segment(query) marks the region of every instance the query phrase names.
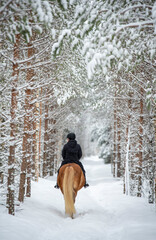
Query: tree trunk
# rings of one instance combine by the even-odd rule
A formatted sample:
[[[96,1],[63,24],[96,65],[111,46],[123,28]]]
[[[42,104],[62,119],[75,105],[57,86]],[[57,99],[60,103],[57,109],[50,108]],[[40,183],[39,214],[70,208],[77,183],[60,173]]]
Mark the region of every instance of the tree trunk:
[[[154,203],[155,195],[155,166],[156,168],[154,160],[155,158],[155,150],[154,152],[155,144],[155,131],[154,127],[153,116],[150,116],[149,119],[149,153],[148,164],[149,180],[150,189],[149,190],[148,202],[153,204]]]
[[[126,157],[124,161],[124,172],[123,187],[123,193],[129,194],[129,180],[130,182],[129,175],[129,158],[130,142],[130,126],[131,110],[131,100],[130,98],[128,101],[128,111],[129,113],[127,119],[126,135]],[[131,98],[132,95],[130,93],[129,96]]]
[[[27,166],[29,169],[30,165],[30,117],[29,112],[30,114],[30,110],[29,101],[30,103],[31,90],[29,89],[26,90],[25,103],[25,109],[24,126],[23,144],[23,150],[22,148],[23,154],[21,168],[20,178],[19,195],[19,201],[22,202],[24,201],[25,190],[25,186],[26,178]]]
[[[57,142],[57,154],[56,158],[57,160],[55,166],[55,173],[57,173],[57,170],[60,164],[61,160],[61,155],[62,143],[63,133],[62,129],[59,129],[58,132],[58,137],[59,135]]]
[[[57,105],[54,99],[53,98],[53,102],[50,109],[51,111],[51,116],[52,116],[49,122],[51,124],[50,127],[51,131],[50,132],[50,139],[49,144],[50,144],[49,148],[50,152],[49,166],[49,171],[48,171],[51,177],[52,176],[54,175],[54,172],[56,157],[56,130],[57,132],[56,127],[56,123],[55,114],[54,114],[57,109]],[[53,92],[52,93],[53,95]],[[58,139],[58,136],[57,137]]]
[[[37,181],[38,181],[39,173],[39,165],[41,149],[41,117],[42,111],[41,106],[39,102],[36,102],[36,105],[34,109],[34,115],[35,117],[33,121],[33,151],[33,170],[34,180]],[[38,89],[37,93],[37,97],[36,98],[38,99],[40,95],[40,91]]]
[[[38,172],[39,170],[39,175],[40,177],[40,172],[41,158],[41,134],[42,120],[42,102],[40,102],[40,104],[39,109],[40,107],[39,112],[40,117],[39,120],[39,145],[38,149],[39,147],[38,151],[40,152],[38,152],[39,156],[39,167]],[[40,96],[42,97],[42,87],[41,90]]]
[[[39,105],[37,101],[34,105],[33,103],[33,110],[32,108],[33,113],[32,124],[33,131],[32,140],[32,173],[35,180],[36,181],[38,181],[38,150],[37,152],[38,148],[38,134],[39,120],[38,122],[39,116]],[[38,94],[35,94],[34,92],[33,97],[33,102],[36,99],[38,99]]]
[[[11,105],[10,112],[11,116],[10,129],[10,136],[11,140],[10,145],[8,163],[8,180],[7,185],[8,189],[7,200],[7,205],[9,213],[9,214],[13,215],[15,214],[14,203],[14,182],[15,162],[15,152],[16,144],[15,146],[16,130],[16,119],[17,99],[17,94],[18,94],[17,90],[17,86],[19,75],[19,67],[17,62],[19,58],[19,50],[20,38],[20,34],[16,35],[16,41],[14,45],[14,51],[13,55],[14,59],[13,70],[12,76],[13,76],[12,88],[11,95]]]
[[[138,157],[139,155],[138,170],[138,188],[137,197],[141,197],[142,193],[141,195],[142,183],[142,170],[143,154],[143,140],[142,142],[143,134],[143,95],[144,91],[142,87],[140,91],[142,98],[141,96],[140,103],[140,111],[139,126],[139,153]]]
[[[120,119],[118,115],[117,120],[117,177],[121,177],[121,145],[120,147],[121,141],[121,130],[120,130],[121,128]]]
[[[117,111],[116,96],[116,83],[115,86],[115,91],[114,106],[114,145],[113,160],[113,177],[117,176],[116,175],[116,151],[117,153],[116,144],[117,140],[116,136],[117,126],[116,127],[117,123],[117,115],[116,117]]]
[[[56,155],[56,138],[55,140],[56,136],[56,131],[55,126],[56,120],[53,120],[52,118],[52,126],[53,128],[51,132],[51,137],[52,139],[50,148],[51,148],[50,164],[49,168],[50,167],[49,171],[51,177],[52,176],[54,175],[54,170]]]
[[[43,177],[47,176],[47,169],[48,153],[48,147],[47,149],[48,145],[48,103],[46,103],[45,106],[45,117],[44,121],[45,121],[44,125],[45,129],[44,132],[45,130],[44,135],[44,145],[43,160]]]
[[[21,168],[20,180],[19,193],[19,201],[22,202],[24,201],[25,190],[26,176],[26,172],[27,174],[27,190],[26,194],[29,198],[31,195],[31,171],[32,165],[31,158],[32,146],[31,135],[30,133],[32,129],[32,110],[33,106],[31,103],[31,102],[33,99],[33,92],[31,88],[33,78],[34,74],[34,70],[30,68],[28,68],[27,71],[27,75],[26,77],[28,85],[27,89],[25,91],[25,107],[24,126],[23,145],[23,154]],[[28,58],[29,58],[33,55],[34,51],[31,43],[28,43]],[[28,61],[27,66],[28,66],[32,63]]]

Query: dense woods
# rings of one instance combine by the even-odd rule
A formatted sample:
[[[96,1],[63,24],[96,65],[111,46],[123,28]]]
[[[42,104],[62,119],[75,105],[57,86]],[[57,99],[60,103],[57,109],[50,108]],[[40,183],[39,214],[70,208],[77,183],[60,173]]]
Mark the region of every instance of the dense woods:
[[[97,0],[90,1],[72,0],[50,1],[34,0],[1,0],[0,5],[0,54],[1,58],[0,73],[0,188],[0,202],[8,208],[8,213],[14,215],[16,207],[27,197],[31,197],[31,180],[38,181],[39,177],[51,176],[55,174],[61,161],[61,152],[62,146],[69,131],[75,131],[83,149],[84,155],[91,154],[98,152],[99,156],[103,158],[105,163],[111,163],[113,176],[123,178],[123,193],[134,196],[147,198],[150,203],[155,203],[156,197],[156,164],[155,160],[156,120],[156,53],[156,2],[151,0],[127,1]],[[89,143],[93,142],[96,150],[86,146],[86,138]]]

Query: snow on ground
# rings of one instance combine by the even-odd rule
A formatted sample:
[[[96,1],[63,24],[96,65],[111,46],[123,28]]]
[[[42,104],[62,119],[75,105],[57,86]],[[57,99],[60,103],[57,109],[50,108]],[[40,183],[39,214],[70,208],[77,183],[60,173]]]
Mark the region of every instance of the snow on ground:
[[[104,165],[102,161],[96,157],[90,157],[92,158],[87,158],[83,161],[87,174],[87,179],[90,185],[90,188],[79,190],[75,205],[77,212],[74,220],[66,216],[64,212],[64,200],[60,190],[54,189],[54,185],[56,180],[56,176],[47,180],[48,179],[40,179],[38,183],[32,181],[32,197],[26,199],[24,203],[17,209],[16,216],[11,216],[7,214],[5,208],[0,205],[0,240],[31,240],[61,240],[65,239],[80,240],[156,240],[156,213],[154,207],[146,203],[144,198],[129,197],[122,194],[122,181],[113,178],[111,174],[110,165]]]

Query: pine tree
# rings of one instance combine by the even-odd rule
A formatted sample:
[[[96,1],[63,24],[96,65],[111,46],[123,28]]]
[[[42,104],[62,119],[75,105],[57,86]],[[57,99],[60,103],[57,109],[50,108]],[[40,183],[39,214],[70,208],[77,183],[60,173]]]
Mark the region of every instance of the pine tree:
[[[8,166],[8,190],[7,205],[9,214],[15,215],[14,190],[14,184],[15,164],[16,160],[15,158],[16,138],[16,121],[17,101],[17,93],[18,95],[17,85],[19,78],[19,69],[18,62],[20,55],[19,48],[20,40],[20,36],[19,34],[15,36],[16,38],[16,40],[14,46],[14,54],[13,52],[14,59],[12,76],[13,78],[12,84],[11,101],[11,105],[10,112],[11,116],[10,129],[10,135],[11,139],[9,151]]]

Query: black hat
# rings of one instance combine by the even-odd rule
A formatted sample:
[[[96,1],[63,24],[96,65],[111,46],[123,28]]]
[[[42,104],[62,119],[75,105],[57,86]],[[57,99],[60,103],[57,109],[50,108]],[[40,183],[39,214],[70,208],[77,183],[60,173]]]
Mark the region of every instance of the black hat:
[[[67,136],[68,139],[71,140],[75,140],[76,136],[75,133],[69,133]]]

